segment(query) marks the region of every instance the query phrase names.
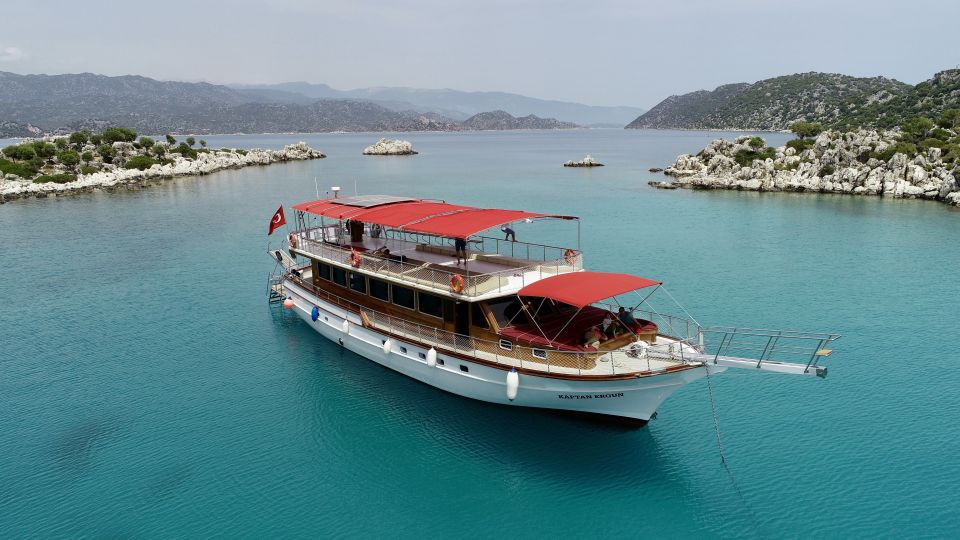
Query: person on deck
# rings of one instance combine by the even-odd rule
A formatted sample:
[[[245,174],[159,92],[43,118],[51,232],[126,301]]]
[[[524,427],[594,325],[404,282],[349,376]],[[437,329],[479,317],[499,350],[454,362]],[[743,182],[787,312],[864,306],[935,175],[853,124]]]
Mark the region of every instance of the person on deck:
[[[614,318],[611,312],[608,312],[602,322],[602,332],[606,337],[611,339],[616,337],[618,326],[619,325],[615,323]]]
[[[583,337],[584,343],[584,347],[591,348],[598,348],[601,341],[601,332],[597,326],[593,326],[588,329],[585,333]]]
[[[635,334],[640,328],[639,324],[634,317],[631,310],[630,312],[626,311],[624,307],[621,306],[618,311],[618,318],[623,325],[629,330]]]
[[[514,242],[516,241],[515,231],[511,228],[512,223],[507,223],[501,226],[501,231],[505,233],[505,240],[509,239]]]
[[[466,246],[466,239],[462,238],[455,238],[455,246],[457,261],[457,266],[460,266],[461,257],[465,266],[467,261]]]

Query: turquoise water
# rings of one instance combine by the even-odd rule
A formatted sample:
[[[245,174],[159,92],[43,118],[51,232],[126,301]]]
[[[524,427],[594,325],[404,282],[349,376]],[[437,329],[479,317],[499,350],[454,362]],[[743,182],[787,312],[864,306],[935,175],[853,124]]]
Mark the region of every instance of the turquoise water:
[[[131,193],[20,201],[0,206],[0,368],[0,537],[411,537],[651,536],[666,537],[950,537],[960,533],[957,505],[960,381],[953,344],[960,292],[960,212],[936,203],[833,196],[653,190],[647,168],[667,165],[677,153],[695,152],[718,133],[593,130],[564,132],[404,134],[422,153],[410,158],[362,157],[359,151],[380,134],[207,137],[211,145],[275,146],[303,138],[329,155],[325,160],[224,172]],[[444,394],[344,351],[265,302],[267,222],[277,206],[315,198],[314,176],[319,186],[445,198],[456,202],[579,214],[590,268],[627,271],[664,280],[674,296],[704,323],[842,332],[827,380],[732,371],[713,379],[722,437],[735,485],[721,467],[706,386],[702,380],[672,396],[645,430],[629,430],[541,412],[491,406]],[[559,164],[589,152],[609,166],[598,169],[562,169]],[[517,231],[531,239],[549,234],[531,224]]]

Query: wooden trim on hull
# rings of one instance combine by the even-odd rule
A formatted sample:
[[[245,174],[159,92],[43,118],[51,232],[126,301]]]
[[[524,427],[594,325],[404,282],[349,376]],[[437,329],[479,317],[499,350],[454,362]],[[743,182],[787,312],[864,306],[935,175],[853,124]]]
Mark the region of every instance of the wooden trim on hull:
[[[652,377],[694,369],[701,366],[687,365],[682,365],[669,366],[662,371],[654,372],[634,372],[621,374],[599,375],[586,375],[557,373],[506,365],[463,354],[463,353],[425,343],[419,342],[409,337],[392,333],[385,329],[363,325],[373,331],[398,340],[408,342],[426,349],[433,348],[445,355],[503,371],[509,371],[514,369],[519,373],[539,377],[566,380],[589,381],[606,381],[629,380],[640,378]],[[362,310],[344,306],[337,306],[343,310],[364,319]],[[315,302],[311,302],[320,309],[333,316],[338,316]],[[301,289],[305,289],[300,285],[294,282],[292,284]],[[308,295],[312,295],[309,291],[303,290]]]

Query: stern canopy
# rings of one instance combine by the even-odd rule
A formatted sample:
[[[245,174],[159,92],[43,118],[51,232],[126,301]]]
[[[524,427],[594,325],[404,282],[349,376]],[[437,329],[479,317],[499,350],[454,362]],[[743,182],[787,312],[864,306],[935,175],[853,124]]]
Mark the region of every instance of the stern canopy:
[[[582,271],[557,275],[537,281],[520,289],[517,294],[523,296],[546,298],[581,308],[602,300],[640,289],[662,284],[661,282],[628,274],[601,272]]]
[[[465,238],[494,227],[514,221],[545,218],[572,220],[579,219],[572,216],[542,214],[518,210],[488,209],[457,205],[438,201],[387,196],[357,196],[353,197],[331,198],[302,203],[292,206],[295,210],[340,220],[355,220],[409,232],[454,238]]]

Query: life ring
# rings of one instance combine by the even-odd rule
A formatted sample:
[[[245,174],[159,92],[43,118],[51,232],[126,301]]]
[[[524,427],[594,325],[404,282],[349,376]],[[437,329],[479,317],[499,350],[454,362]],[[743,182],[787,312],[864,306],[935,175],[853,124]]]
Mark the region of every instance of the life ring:
[[[568,248],[564,254],[564,259],[567,263],[572,265],[575,261],[577,257],[578,253],[574,250],[572,248]]]
[[[288,243],[290,248],[292,249],[296,249],[298,244],[296,235],[294,233],[290,233],[288,236]]]
[[[463,276],[459,274],[453,274],[450,279],[450,286],[452,291],[456,293],[461,293],[465,286],[465,282]]]
[[[361,258],[359,253],[356,249],[351,249],[350,257],[349,259],[351,266],[355,267],[359,267],[361,263]]]

